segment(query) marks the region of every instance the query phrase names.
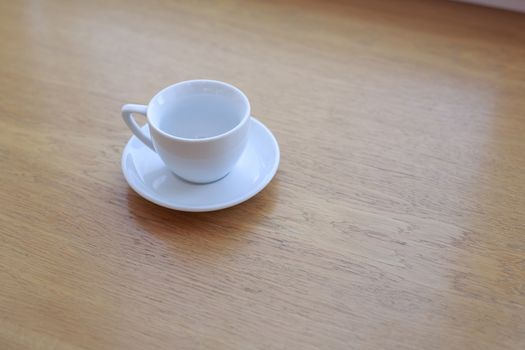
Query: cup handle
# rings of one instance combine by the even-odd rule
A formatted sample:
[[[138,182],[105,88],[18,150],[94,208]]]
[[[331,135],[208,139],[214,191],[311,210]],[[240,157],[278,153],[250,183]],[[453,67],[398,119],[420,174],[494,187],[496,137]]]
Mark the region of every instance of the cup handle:
[[[139,126],[136,122],[134,118],[133,113],[138,113],[147,116],[147,106],[145,105],[131,104],[127,104],[122,107],[121,111],[123,119],[126,124],[131,130],[136,137],[152,150],[156,152],[152,141],[150,137],[143,133],[143,132]]]

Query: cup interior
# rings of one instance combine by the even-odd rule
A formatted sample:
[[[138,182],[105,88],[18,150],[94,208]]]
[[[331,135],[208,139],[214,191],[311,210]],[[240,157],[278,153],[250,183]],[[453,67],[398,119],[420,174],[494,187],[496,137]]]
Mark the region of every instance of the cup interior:
[[[200,140],[218,137],[227,133],[238,127],[250,117],[250,106],[247,98],[242,91],[229,84],[211,80],[193,80],[179,83],[166,88],[161,91],[153,98],[148,106],[148,120],[152,126],[171,137],[188,140]]]

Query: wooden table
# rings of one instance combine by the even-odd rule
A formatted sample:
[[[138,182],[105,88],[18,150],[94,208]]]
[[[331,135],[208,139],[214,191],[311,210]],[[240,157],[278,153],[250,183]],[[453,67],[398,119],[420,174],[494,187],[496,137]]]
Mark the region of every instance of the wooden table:
[[[221,1],[197,2],[100,0],[94,1],[3,1],[0,5],[0,349],[525,349],[525,15],[445,1]],[[131,134],[120,118],[120,106],[127,102],[146,103],[157,90],[172,83],[193,78],[219,79],[236,84],[251,97],[253,113],[275,133],[282,151],[280,170],[270,185],[252,200],[230,209],[207,213],[185,213],[164,209],[141,198],[128,187],[120,170],[120,155]]]

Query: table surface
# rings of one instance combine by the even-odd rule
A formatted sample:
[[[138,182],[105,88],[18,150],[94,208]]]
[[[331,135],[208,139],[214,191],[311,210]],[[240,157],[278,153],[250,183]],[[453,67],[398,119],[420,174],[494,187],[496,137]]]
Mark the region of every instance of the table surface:
[[[525,15],[446,1],[222,1],[194,2],[105,0],[104,1],[0,1],[0,349],[525,349]],[[123,103],[146,103],[157,90],[172,83],[197,77],[228,81],[244,90],[251,99],[253,113],[275,133],[282,151],[279,171],[269,186],[248,202],[216,213],[185,213],[162,208],[142,199],[129,188],[120,170],[121,152],[130,135],[119,114]]]

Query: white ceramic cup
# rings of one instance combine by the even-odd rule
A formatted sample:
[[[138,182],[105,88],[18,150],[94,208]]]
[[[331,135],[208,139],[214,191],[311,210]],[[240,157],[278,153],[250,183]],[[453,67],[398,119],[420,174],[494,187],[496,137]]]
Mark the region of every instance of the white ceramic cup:
[[[126,104],[122,108],[122,117],[135,136],[147,146],[158,154],[167,167],[176,175],[188,181],[198,183],[209,183],[220,179],[230,172],[242,154],[247,142],[250,123],[250,104],[245,94],[237,88],[224,82],[209,80],[190,80],[172,85],[158,92],[147,105]],[[146,116],[151,137],[144,133],[133,118],[135,112]]]

